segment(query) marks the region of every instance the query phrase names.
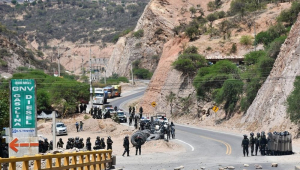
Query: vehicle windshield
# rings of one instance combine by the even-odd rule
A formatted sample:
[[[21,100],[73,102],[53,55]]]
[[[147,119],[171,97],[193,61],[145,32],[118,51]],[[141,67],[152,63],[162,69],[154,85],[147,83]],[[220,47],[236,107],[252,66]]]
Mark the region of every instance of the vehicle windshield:
[[[124,112],[119,112],[118,111],[117,116],[124,116]]]
[[[115,110],[113,109],[107,109],[111,112],[113,112]]]
[[[119,89],[114,89],[115,92],[119,91],[117,90]]]
[[[95,93],[95,97],[103,97],[105,95],[102,93]]]
[[[63,124],[58,124],[55,126],[60,127],[65,127],[65,125]]]

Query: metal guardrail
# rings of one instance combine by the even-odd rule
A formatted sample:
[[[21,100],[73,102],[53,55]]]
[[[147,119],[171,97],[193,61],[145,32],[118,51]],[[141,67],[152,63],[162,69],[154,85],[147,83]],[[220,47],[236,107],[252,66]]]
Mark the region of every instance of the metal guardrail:
[[[94,151],[67,153],[50,154],[42,155],[38,154],[35,156],[30,156],[16,157],[4,158],[0,158],[0,168],[1,164],[8,163],[9,165],[9,170],[17,170],[17,162],[22,162],[22,170],[27,170],[32,169],[29,166],[30,161],[33,161],[33,166],[33,170],[64,170],[68,169],[73,170],[105,170],[106,166],[106,163],[112,163],[112,150],[102,150],[100,151]],[[45,161],[45,167],[42,167],[42,161]],[[55,159],[55,161],[52,160]]]

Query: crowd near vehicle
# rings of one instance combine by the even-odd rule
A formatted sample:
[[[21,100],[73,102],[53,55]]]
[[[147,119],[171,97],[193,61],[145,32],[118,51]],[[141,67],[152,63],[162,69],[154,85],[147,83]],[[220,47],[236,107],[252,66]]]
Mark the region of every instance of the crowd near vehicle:
[[[107,102],[108,97],[108,93],[102,88],[94,88],[93,104],[106,104]]]
[[[60,123],[56,123],[56,135],[68,135],[67,128],[64,123],[58,122]],[[53,132],[52,128],[53,129],[52,127],[51,127],[51,132]],[[53,127],[53,124],[52,125]]]

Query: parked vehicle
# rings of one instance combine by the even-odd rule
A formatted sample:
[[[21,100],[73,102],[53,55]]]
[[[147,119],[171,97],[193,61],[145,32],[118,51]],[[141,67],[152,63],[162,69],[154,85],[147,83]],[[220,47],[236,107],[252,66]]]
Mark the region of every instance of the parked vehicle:
[[[93,104],[103,104],[107,103],[108,95],[108,93],[102,88],[94,88]]]
[[[110,86],[106,86],[108,87],[104,87],[104,91],[108,93],[108,98],[112,98],[115,97],[114,91],[114,87]]]
[[[118,118],[120,123],[127,123],[127,117],[123,110],[118,110],[116,114],[116,115]]]
[[[120,97],[121,95],[121,85],[112,85],[113,88],[114,86],[114,95]]]
[[[111,116],[115,114],[116,112],[113,107],[107,107],[103,109],[102,112],[103,113],[105,114],[108,110],[109,111]]]
[[[67,129],[67,127],[63,124],[65,123],[63,123],[59,122],[61,123],[56,123],[56,135],[67,135],[68,134]],[[52,133],[53,131],[53,126],[52,124],[51,131]]]

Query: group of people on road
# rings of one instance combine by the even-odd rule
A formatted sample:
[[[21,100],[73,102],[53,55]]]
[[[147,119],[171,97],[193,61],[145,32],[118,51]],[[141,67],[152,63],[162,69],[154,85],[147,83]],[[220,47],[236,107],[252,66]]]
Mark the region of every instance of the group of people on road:
[[[123,142],[123,146],[125,150],[124,151],[122,155],[123,157],[127,152],[127,156],[131,156],[129,154],[130,149],[129,151],[129,145],[130,145],[129,141],[129,137],[130,136],[126,135]],[[139,135],[134,139],[136,143],[135,147],[136,149],[136,155],[139,155],[137,154],[141,155],[141,153],[142,139]]]
[[[254,137],[254,133],[252,131],[250,134],[250,138],[248,139],[247,135],[244,135],[244,138],[241,145],[243,149],[243,153],[244,157],[249,155],[249,151],[248,149],[250,146],[251,150],[251,156],[254,156],[254,151],[256,157],[259,150],[262,156],[269,155],[281,155],[292,154],[292,143],[291,136],[288,131],[282,132],[272,132],[274,133],[268,132],[268,138],[263,130],[261,133],[257,133],[256,137]]]
[[[70,149],[74,148],[83,149],[84,147],[88,150],[91,151],[92,149],[91,139],[92,138],[88,137],[85,144],[84,143],[84,139],[82,138],[76,137],[74,138],[68,138],[67,144],[66,145],[66,149]],[[112,150],[112,146],[113,142],[110,136],[107,139],[105,144],[104,138],[99,139],[101,138],[98,135],[95,141],[95,146],[92,148],[95,150],[103,149]],[[49,143],[47,138],[45,138],[43,142],[43,140],[39,140],[39,152],[41,153],[45,153],[50,150],[53,150],[53,143],[51,139],[50,143]],[[57,143],[57,148],[64,148],[64,143],[61,137]]]
[[[131,126],[133,121],[134,121],[134,126],[136,130],[138,127],[138,120],[142,118],[143,113],[143,109],[141,106],[139,109],[139,115],[136,115],[135,112],[135,107],[133,107],[129,106],[129,126]]]

